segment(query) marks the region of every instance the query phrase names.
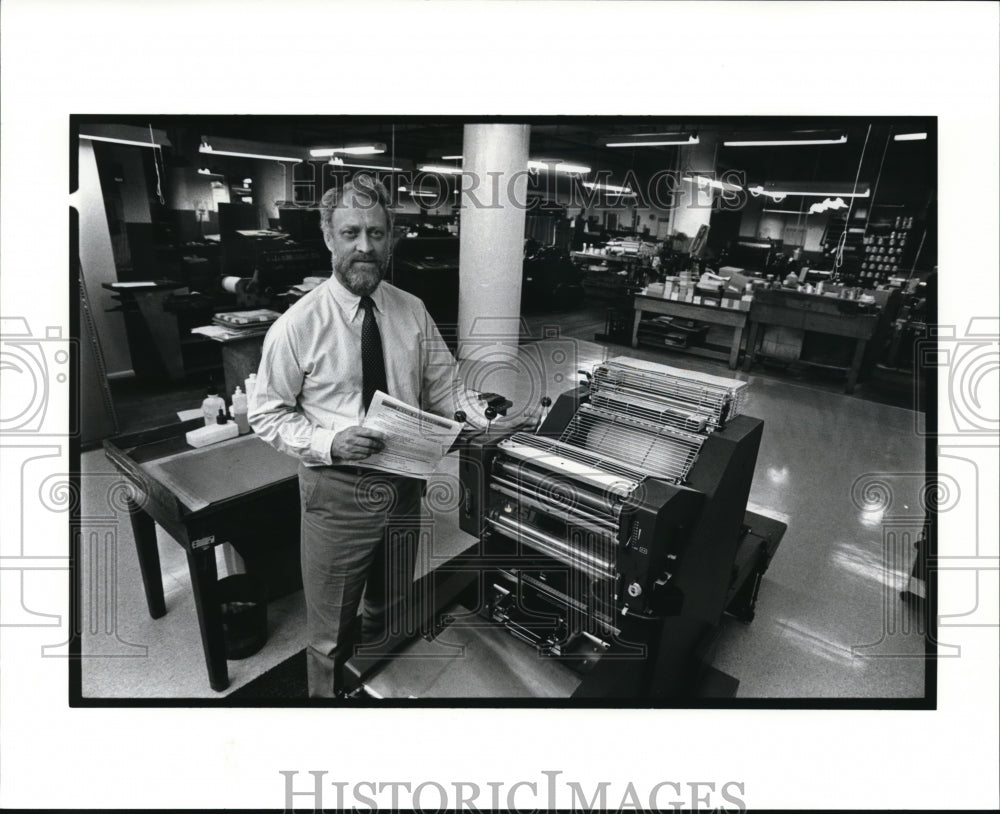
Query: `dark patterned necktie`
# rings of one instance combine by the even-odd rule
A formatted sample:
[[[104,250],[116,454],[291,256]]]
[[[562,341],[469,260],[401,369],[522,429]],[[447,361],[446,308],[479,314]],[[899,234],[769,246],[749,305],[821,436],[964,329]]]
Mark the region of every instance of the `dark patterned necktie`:
[[[362,328],[361,347],[363,382],[363,402],[366,412],[377,390],[388,391],[382,343],[379,330],[374,313],[374,303],[370,296],[363,296],[360,300],[360,305],[365,311]]]

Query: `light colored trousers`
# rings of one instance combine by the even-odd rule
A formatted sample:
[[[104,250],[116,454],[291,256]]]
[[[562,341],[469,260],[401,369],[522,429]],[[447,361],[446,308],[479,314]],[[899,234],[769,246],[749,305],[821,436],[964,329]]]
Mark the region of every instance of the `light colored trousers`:
[[[419,537],[422,481],[354,467],[307,467],[299,465],[299,479],[301,508],[301,561],[308,630],[307,662],[309,697],[332,697],[343,688],[343,666],[358,644],[378,643],[390,630],[400,627],[411,593]],[[360,638],[356,617],[363,598]]]

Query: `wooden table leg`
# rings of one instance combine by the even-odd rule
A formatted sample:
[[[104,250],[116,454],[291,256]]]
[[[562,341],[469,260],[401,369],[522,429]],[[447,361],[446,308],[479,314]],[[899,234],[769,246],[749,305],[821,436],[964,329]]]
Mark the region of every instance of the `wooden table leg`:
[[[152,518],[142,510],[131,500],[127,501],[133,535],[148,608],[151,617],[155,619],[164,616],[166,612],[162,576],[156,538],[155,524]]]
[[[632,335],[631,340],[631,347],[636,348],[638,344],[638,331],[642,314],[642,310],[636,307],[635,311]]]
[[[867,341],[864,339],[858,339],[852,361],[848,373],[845,389],[845,393],[849,394],[853,393],[858,379]]]
[[[732,346],[729,358],[729,369],[736,370],[738,366],[738,360],[743,338],[743,326],[739,325],[734,328],[734,336],[732,342]]]
[[[229,681],[221,610],[217,596],[217,573],[214,546],[208,546],[187,552],[187,557],[207,668],[211,687],[218,692],[229,687]]]
[[[750,332],[748,338],[744,359],[743,370],[746,372],[750,371],[754,356],[758,337],[759,323],[755,321],[750,321]]]

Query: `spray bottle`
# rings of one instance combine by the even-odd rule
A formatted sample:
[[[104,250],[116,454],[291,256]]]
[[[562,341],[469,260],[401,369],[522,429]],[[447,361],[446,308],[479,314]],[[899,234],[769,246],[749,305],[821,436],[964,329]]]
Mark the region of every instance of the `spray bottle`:
[[[205,425],[211,425],[216,423],[216,417],[220,409],[225,410],[225,402],[218,394],[218,389],[211,380],[206,395],[201,407],[204,418]]]

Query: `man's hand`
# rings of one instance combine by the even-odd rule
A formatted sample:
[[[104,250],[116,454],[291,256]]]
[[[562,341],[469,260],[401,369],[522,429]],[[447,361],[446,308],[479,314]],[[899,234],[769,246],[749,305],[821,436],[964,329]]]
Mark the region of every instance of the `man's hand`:
[[[346,461],[355,461],[364,459],[384,448],[384,433],[359,426],[355,426],[344,429],[335,435],[331,445],[331,456],[335,459],[340,459]]]

